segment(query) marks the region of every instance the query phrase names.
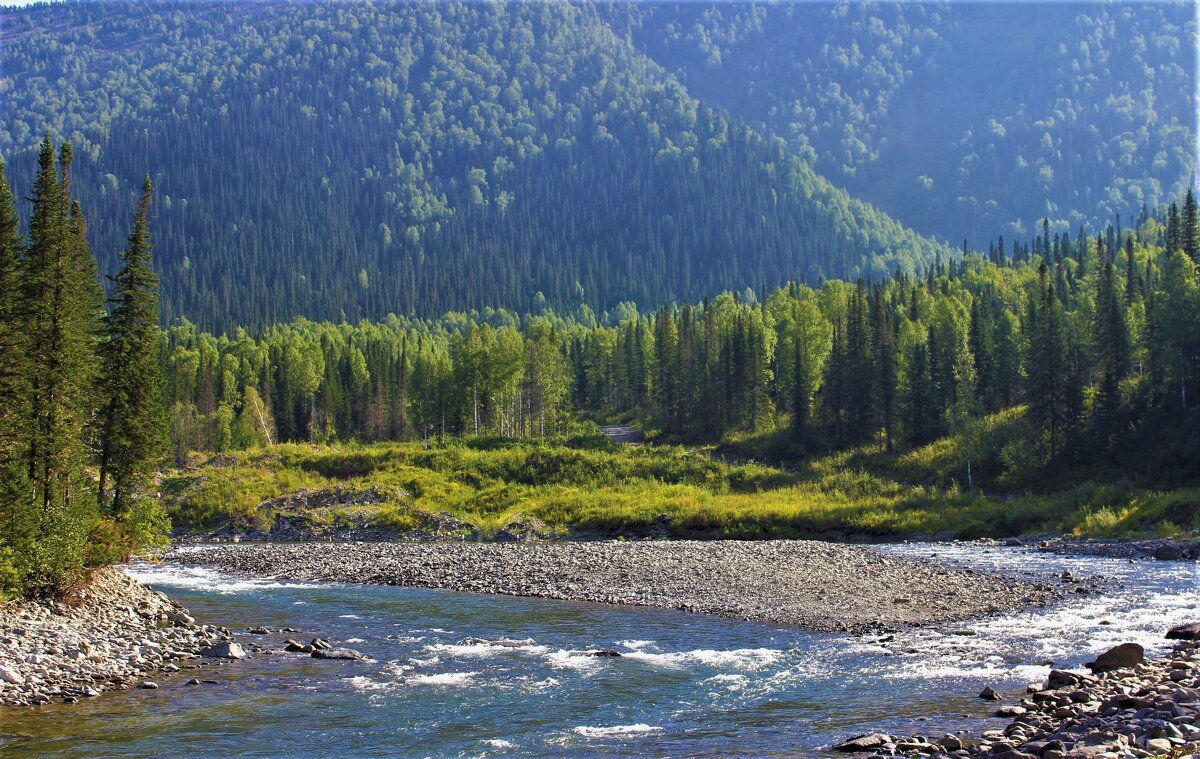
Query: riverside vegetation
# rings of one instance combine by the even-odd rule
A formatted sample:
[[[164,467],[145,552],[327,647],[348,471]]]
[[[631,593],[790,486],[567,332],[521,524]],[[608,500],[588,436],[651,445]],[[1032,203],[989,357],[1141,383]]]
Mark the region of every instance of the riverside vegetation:
[[[84,212],[72,196],[73,147],[65,142],[58,153],[48,134],[41,144],[26,240],[19,235],[17,210],[0,162],[0,602],[9,595],[51,595],[82,581],[86,569],[128,559],[136,548],[164,541],[168,522],[144,488],[165,447],[166,417],[160,398],[162,378],[158,360],[157,276],[152,271],[148,222],[152,190],[149,178],[145,179],[129,239],[107,299],[98,279],[96,262],[86,242]]]
[[[759,300],[752,291],[640,314],[632,306],[601,321],[495,311],[352,325],[295,321],[252,335],[242,330],[214,337],[184,322],[159,331],[148,235],[149,182],[105,314],[79,205],[70,201],[71,146],[57,158],[49,137],[43,143],[28,243],[21,243],[10,193],[6,193],[3,273],[4,415],[4,584],[10,593],[51,590],[77,580],[83,567],[123,558],[138,545],[160,540],[166,523],[147,486],[168,436],[182,470],[161,478],[164,500],[179,525],[205,528],[230,518],[269,527],[279,510],[322,505],[305,520],[345,521],[355,500],[370,508],[352,519],[410,531],[450,514],[464,533],[490,536],[525,520],[564,531],[749,537],[827,533],[997,535],[1033,530],[1177,532],[1197,527],[1197,384],[1200,379],[1200,221],[1194,194],[1144,217],[1138,227],[1071,239],[1043,234],[931,267],[926,276],[877,283],[828,281],[815,290],[795,282]],[[587,433],[587,419],[634,419],[657,440],[709,444],[710,450],[615,448]],[[240,455],[219,457],[198,473],[187,466],[193,450]],[[748,456],[786,468],[737,462]]]
[[[1145,217],[1139,227],[1072,239],[1049,233],[1049,221],[1032,241],[992,243],[986,255],[969,253],[916,279],[901,277],[873,285],[828,281],[816,290],[794,283],[759,300],[751,291],[640,315],[632,307],[604,323],[584,323],[549,312],[521,318],[504,310],[352,325],[296,321],[253,336],[243,331],[214,337],[184,323],[168,329],[163,352],[177,462],[186,468],[163,481],[166,500],[178,524],[204,529],[231,520],[271,527],[280,509],[320,503],[313,520],[360,519],[402,530],[424,530],[442,512],[462,521],[467,532],[490,536],[525,519],[562,531],[730,536],[810,535],[819,533],[1001,535],[1046,529],[1101,534],[1153,530],[1168,534],[1197,528],[1200,439],[1195,422],[1200,363],[1197,205],[1190,191],[1182,202]],[[582,420],[634,420],[658,442],[687,447],[624,448],[606,443]],[[220,453],[199,471],[189,463],[192,450]]]

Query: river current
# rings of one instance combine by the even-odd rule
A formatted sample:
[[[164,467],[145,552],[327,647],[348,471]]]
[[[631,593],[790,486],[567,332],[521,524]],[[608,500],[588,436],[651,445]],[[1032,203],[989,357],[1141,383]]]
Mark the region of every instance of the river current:
[[[1022,548],[913,544],[879,548],[895,556],[930,557],[1062,584],[1061,573],[1106,579],[1102,594],[1070,595],[1060,604],[981,620],[867,636],[823,634],[672,611],[418,589],[237,579],[207,569],[135,563],[129,573],[184,603],[199,620],[239,631],[258,625],[297,632],[237,637],[276,649],[283,638],[324,637],[368,655],[363,662],[326,661],[282,653],[205,669],[198,675],[217,684],[184,685],[194,672],[157,679],[162,688],[109,694],[79,704],[0,712],[0,754],[6,756],[121,757],[548,756],[819,756],[836,740],[867,731],[932,735],[1004,725],[976,695],[986,684],[1011,693],[1044,679],[1051,666],[1074,667],[1113,644],[1135,640],[1154,653],[1166,651],[1165,628],[1200,618],[1200,571],[1194,563],[1054,556]],[[620,658],[577,655],[598,648],[616,650]]]

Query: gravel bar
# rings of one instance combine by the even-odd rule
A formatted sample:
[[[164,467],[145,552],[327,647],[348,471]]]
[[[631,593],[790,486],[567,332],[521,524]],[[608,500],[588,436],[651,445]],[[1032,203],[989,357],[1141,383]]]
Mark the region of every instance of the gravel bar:
[[[192,547],[171,550],[166,558],[180,563],[206,566],[243,576],[420,587],[676,609],[821,631],[864,631],[956,620],[1049,603],[1058,596],[1047,586],[925,560],[891,559],[867,547],[809,541],[676,541],[541,543],[352,543],[248,544]]]
[[[182,671],[182,667],[195,667],[188,661],[230,637],[227,630],[197,623],[185,609],[162,594],[142,586],[115,567],[96,571],[87,584],[67,599],[47,601],[13,601],[0,608],[0,706],[32,706],[57,701],[71,703],[109,691],[135,687],[158,688],[157,683],[145,679],[151,674],[160,679]]]

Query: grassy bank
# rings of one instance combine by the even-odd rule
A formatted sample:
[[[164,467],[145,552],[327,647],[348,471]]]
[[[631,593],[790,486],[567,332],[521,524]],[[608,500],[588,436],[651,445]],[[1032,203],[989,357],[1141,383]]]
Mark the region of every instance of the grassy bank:
[[[545,534],[666,535],[681,537],[802,537],[859,534],[883,538],[918,534],[968,538],[1051,531],[1101,536],[1150,533],[1167,534],[1200,527],[1200,487],[1153,491],[1128,483],[1073,482],[1068,489],[1050,494],[966,493],[948,471],[952,455],[943,443],[896,458],[867,448],[812,461],[798,471],[724,460],[707,450],[671,446],[625,447],[595,437],[548,443],[477,440],[428,449],[421,443],[331,446],[281,445],[255,451],[213,457],[167,475],[162,484],[164,500],[176,525],[197,532],[224,526],[266,530],[282,515],[311,525],[376,526],[400,533],[450,521],[467,533],[490,537],[515,525],[534,525]]]

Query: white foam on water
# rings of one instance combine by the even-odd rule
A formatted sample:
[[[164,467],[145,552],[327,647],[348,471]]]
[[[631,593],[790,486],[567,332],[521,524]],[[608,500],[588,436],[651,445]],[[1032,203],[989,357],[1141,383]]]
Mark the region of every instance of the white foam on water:
[[[362,643],[366,641],[361,638],[355,637],[349,638],[344,642],[351,643]]]
[[[403,683],[413,685],[462,686],[471,684],[472,679],[480,672],[452,672],[427,675],[415,675],[406,677]]]
[[[385,690],[392,686],[392,683],[377,681],[365,676],[356,676],[351,678],[346,678],[346,681],[356,690],[365,692],[369,692]]]
[[[640,640],[635,639],[631,640],[625,640],[617,641],[617,645],[636,651],[651,647],[656,647],[656,642],[652,640]]]
[[[486,739],[481,742],[492,748],[501,749],[509,749],[517,747],[514,743],[501,739]]]
[[[1159,656],[1171,648],[1163,633],[1171,626],[1193,621],[1200,604],[1200,566],[1167,562],[1130,562],[1118,559],[1061,557],[1016,548],[982,554],[949,547],[941,551],[944,557],[962,556],[964,563],[1010,573],[1033,569],[1045,575],[1048,582],[1066,593],[1074,586],[1058,577],[1067,570],[1077,577],[1100,576],[1108,582],[1094,595],[1067,594],[1066,598],[1049,606],[1004,614],[968,626],[976,635],[955,635],[947,631],[915,630],[896,635],[896,649],[915,650],[917,654],[892,657],[881,676],[891,679],[975,678],[1009,678],[1042,681],[1051,668],[1042,661],[1055,661],[1060,666],[1072,666],[1120,643],[1135,642],[1146,648],[1148,656]],[[864,653],[875,646],[857,645],[851,649]]]
[[[439,654],[445,654],[452,657],[467,658],[480,658],[501,655],[508,653],[541,654],[551,650],[548,646],[536,644],[532,639],[526,640],[501,640],[481,640],[468,643],[454,644],[437,643],[425,646],[424,650]]]
[[[346,619],[361,619],[360,615],[352,614],[343,614],[338,616],[339,618]]]
[[[573,732],[587,738],[627,737],[661,732],[664,728],[645,724],[639,723],[638,724],[606,727],[580,726],[573,728]]]
[[[579,655],[579,652],[565,649],[560,649],[546,654],[545,659],[550,666],[561,669],[569,669],[579,671],[587,671],[600,665],[602,657]]]
[[[559,687],[561,683],[557,678],[549,677],[542,680],[537,680],[529,683],[525,687],[529,690],[536,692],[547,690],[553,688]]]
[[[746,675],[738,674],[720,674],[701,681],[700,685],[708,685],[712,687],[718,687],[730,691],[740,691],[747,687],[749,683],[749,679]]]
[[[413,658],[408,659],[408,664],[414,667],[419,667],[434,666],[440,663],[441,661],[440,657],[436,655],[425,659]]]
[[[140,583],[156,586],[164,586],[226,595],[257,591],[282,589],[286,588],[301,589],[313,587],[307,584],[277,581],[269,579],[247,579],[231,577],[215,570],[203,567],[152,564],[143,562],[139,562],[123,567],[124,571]]]
[[[642,651],[634,651],[623,655],[627,658],[644,661],[653,665],[674,668],[681,668],[693,663],[715,668],[728,667],[746,670],[758,670],[778,662],[785,652],[766,648],[757,649],[740,649],[728,650],[700,649],[684,652],[654,653]]]

